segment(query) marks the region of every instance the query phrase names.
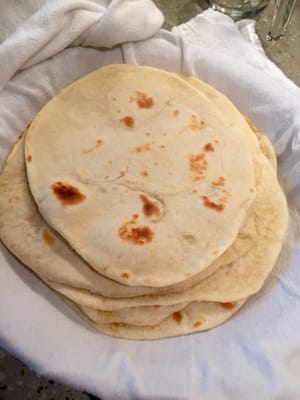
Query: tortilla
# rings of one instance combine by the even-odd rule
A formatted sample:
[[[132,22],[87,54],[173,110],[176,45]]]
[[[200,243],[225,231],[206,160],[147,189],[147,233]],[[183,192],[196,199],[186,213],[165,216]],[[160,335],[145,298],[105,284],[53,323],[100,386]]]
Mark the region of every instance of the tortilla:
[[[194,286],[178,293],[169,293],[152,296],[151,295],[119,299],[100,296],[87,291],[73,288],[55,282],[47,281],[50,287],[77,303],[96,309],[109,310],[132,306],[133,307],[157,304],[162,305],[170,305],[187,301],[207,301],[230,302],[248,297],[259,291],[273,268],[280,251],[288,223],[288,213],[286,201],[277,179],[276,171],[262,153],[259,159],[259,168],[256,168],[257,178],[257,196],[252,210],[257,234],[256,239],[251,249],[231,264],[223,265],[207,278]]]
[[[77,288],[81,288],[108,297],[131,297],[150,294],[177,293],[200,282],[222,265],[232,262],[250,249],[256,234],[253,218],[250,216],[232,246],[207,268],[195,276],[175,285],[161,288],[141,287],[126,286],[105,277],[95,271],[67,244],[63,238],[49,227],[38,211],[37,207],[30,193],[26,177],[23,148],[24,137],[21,137],[13,148],[8,158],[0,178],[0,237],[4,244],[26,265],[39,276],[45,279]]]
[[[119,323],[103,324],[95,322],[89,318],[73,303],[66,299],[62,299],[87,322],[97,330],[108,335],[122,338],[140,340],[152,340],[183,335],[211,329],[223,323],[233,316],[245,303],[246,299],[231,303],[195,302],[191,303],[183,309],[174,313],[156,325],[152,326],[138,326]]]
[[[94,269],[104,275],[127,285],[159,287],[178,283],[200,272],[214,261],[234,242],[255,198],[255,184],[252,155],[245,133],[227,120],[205,96],[181,79],[170,74],[153,68],[124,65],[112,65],[101,69],[77,81],[51,100],[36,117],[28,131],[25,144],[27,173],[31,191],[42,215]]]

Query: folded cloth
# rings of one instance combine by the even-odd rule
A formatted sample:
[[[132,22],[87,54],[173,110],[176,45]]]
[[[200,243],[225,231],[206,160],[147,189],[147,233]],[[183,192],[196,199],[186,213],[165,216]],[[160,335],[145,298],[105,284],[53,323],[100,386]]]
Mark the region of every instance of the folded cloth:
[[[299,237],[290,236],[292,247],[289,262],[284,252],[264,291],[255,297],[228,323],[212,331],[153,342],[128,341],[109,337],[93,331],[70,310],[54,294],[2,247],[0,247],[0,327],[0,344],[42,374],[105,399],[170,399],[174,400],[213,399],[300,399],[299,369],[300,365],[300,289],[300,244]],[[51,0],[0,44],[0,165],[2,165],[11,146],[19,134],[46,102],[64,87],[73,81],[103,65],[123,62],[150,65],[171,71],[193,74],[221,90],[270,137],[279,155],[279,172],[291,202],[300,210],[300,90],[281,73],[249,39],[255,37],[250,23],[251,35],[247,35],[245,25],[237,25],[228,17],[209,10],[169,32],[159,29],[163,20],[160,13],[151,2],[146,0],[100,1],[68,0],[63,2]],[[295,208],[292,232],[299,234],[299,213]]]
[[[126,0],[98,1],[100,4],[87,0],[50,0],[24,23],[17,31],[3,42],[0,48],[1,71],[0,80],[0,90],[4,85],[18,70],[31,66],[52,56],[69,46],[112,47],[117,44],[144,39],[156,33],[163,23],[163,16],[150,0]],[[14,9],[8,7],[6,18],[14,18]],[[12,10],[11,15],[8,10]]]

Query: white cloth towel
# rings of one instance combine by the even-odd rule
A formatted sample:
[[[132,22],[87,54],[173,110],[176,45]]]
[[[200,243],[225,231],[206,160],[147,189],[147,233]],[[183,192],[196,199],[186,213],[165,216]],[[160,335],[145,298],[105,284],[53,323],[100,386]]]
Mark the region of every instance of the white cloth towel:
[[[292,400],[300,398],[299,372],[300,368],[300,272],[300,242],[299,237],[290,237],[292,247],[289,263],[286,259],[287,250],[283,253],[275,270],[262,293],[253,297],[235,318],[213,331],[154,342],[125,341],[105,336],[90,329],[44,285],[0,246],[0,344],[39,372],[57,380],[107,399],[115,400],[120,399],[224,400],[241,399]],[[9,34],[0,44],[0,167],[18,135],[47,101],[61,89],[76,79],[105,64],[123,62],[150,65],[171,71],[189,73],[199,77],[222,91],[270,137],[279,156],[279,171],[292,205],[300,209],[300,91],[263,53],[249,21],[237,25],[228,17],[209,10],[169,32],[160,29],[164,18],[150,0],[118,0],[93,2],[85,0],[50,0],[14,32]],[[294,210],[292,233],[299,232],[299,213]],[[13,19],[13,8],[8,7],[7,18]]]

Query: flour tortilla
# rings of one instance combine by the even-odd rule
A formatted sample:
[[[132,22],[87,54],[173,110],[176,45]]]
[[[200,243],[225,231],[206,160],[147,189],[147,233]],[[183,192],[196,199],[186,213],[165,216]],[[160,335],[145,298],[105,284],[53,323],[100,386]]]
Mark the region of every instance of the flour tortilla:
[[[139,340],[152,340],[183,335],[211,329],[223,323],[233,316],[245,303],[246,299],[231,303],[195,302],[193,302],[178,312],[174,313],[156,325],[152,326],[138,326],[127,324],[118,323],[104,324],[98,323],[89,318],[86,314],[73,303],[65,298],[64,301],[84,319],[97,330],[105,334],[121,338]]]
[[[38,213],[28,191],[24,169],[24,158],[22,154],[21,141],[17,146],[13,149],[1,178],[1,209],[2,211],[0,225],[2,239],[8,248],[39,275],[47,279],[71,286],[88,289],[94,292],[99,293],[107,297],[130,297],[150,293],[155,290],[171,294],[184,289],[184,284],[159,289],[131,287],[124,286],[103,277],[89,268],[87,264],[71,250],[67,244],[48,227]],[[230,249],[220,257],[219,262],[226,261],[226,253],[230,261],[230,251],[237,255],[241,248],[247,249],[244,243],[253,238],[256,233],[253,229],[251,235],[245,235],[244,240],[240,237]],[[98,308],[103,304],[93,298],[82,303]],[[270,161],[275,162],[275,156],[269,141],[267,154],[272,154]],[[114,304],[113,308],[120,308],[119,304]],[[60,290],[71,292],[67,287]],[[70,296],[76,301],[77,294]],[[189,283],[195,278],[190,278],[185,284]],[[44,232],[48,233],[45,241]],[[244,242],[243,247],[238,242]],[[25,230],[27,235],[22,237]],[[201,274],[205,277],[204,270]],[[19,200],[15,199],[16,194]]]
[[[25,142],[27,172],[31,190],[43,216],[93,268],[102,274],[124,284],[157,287],[175,284],[195,275],[212,263],[234,242],[255,198],[255,184],[252,155],[245,133],[227,120],[205,96],[181,79],[169,73],[151,68],[126,65],[111,65],[94,72],[71,85],[50,101],[37,116],[29,129]]]
[[[146,306],[155,304],[164,305],[170,305],[186,301],[208,301],[229,302],[248,297],[259,291],[275,264],[281,248],[288,222],[288,214],[286,201],[277,179],[276,172],[266,157],[262,154],[259,160],[260,168],[256,169],[258,174],[257,195],[252,211],[255,221],[257,236],[254,244],[248,252],[229,265],[224,265],[206,279],[193,287],[179,293],[151,296],[151,295],[119,299],[100,296],[84,290],[76,289],[55,282],[47,281],[48,285],[58,292],[75,302],[95,309],[110,310],[128,307]]]
[[[30,193],[26,179],[23,149],[24,138],[22,137],[13,148],[8,158],[0,179],[0,237],[3,242],[19,259],[39,276],[46,279],[74,287],[86,289],[107,297],[131,297],[149,294],[177,293],[200,282],[216,270],[220,265],[232,262],[249,250],[256,235],[253,219],[250,215],[238,237],[231,247],[224,253],[210,266],[195,276],[179,284],[162,288],[134,287],[126,286],[111,280],[94,271],[57,233],[50,228],[39,213]]]
[[[174,313],[179,311],[186,307],[188,303],[186,302],[174,305],[168,306],[161,306],[157,305],[142,307],[135,307],[125,308],[113,311],[109,311],[97,310],[84,306],[77,305],[81,312],[82,312],[90,319],[97,323],[105,324],[112,323],[121,323],[138,326],[145,326],[145,324],[150,326],[157,325],[166,318]]]

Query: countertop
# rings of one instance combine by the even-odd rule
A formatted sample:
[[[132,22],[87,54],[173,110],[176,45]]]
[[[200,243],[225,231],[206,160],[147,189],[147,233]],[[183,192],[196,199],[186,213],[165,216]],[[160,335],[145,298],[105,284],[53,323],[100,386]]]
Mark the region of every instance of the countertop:
[[[25,400],[29,399],[36,400],[84,400],[95,399],[95,397],[84,393],[73,390],[57,383],[39,376],[30,370],[16,359],[0,348],[0,400]],[[267,42],[266,36],[271,18],[273,6],[273,0],[271,0],[269,6],[260,14],[256,18],[257,22],[256,29],[268,57],[293,81],[300,87],[300,2],[297,2],[293,17],[290,22],[286,36],[276,42]],[[205,0],[153,0],[165,15],[165,28],[169,30],[172,26],[177,25],[186,21],[208,7]]]

